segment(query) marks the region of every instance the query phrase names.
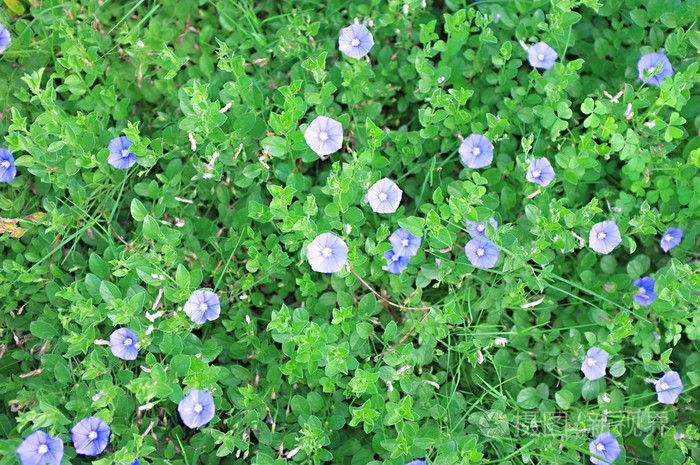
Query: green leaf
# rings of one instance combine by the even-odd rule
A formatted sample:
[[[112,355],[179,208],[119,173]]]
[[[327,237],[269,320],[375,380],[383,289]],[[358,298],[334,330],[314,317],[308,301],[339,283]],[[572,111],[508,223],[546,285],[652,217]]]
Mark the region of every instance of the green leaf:
[[[30,332],[35,336],[41,339],[48,340],[52,339],[58,335],[58,330],[55,324],[51,324],[45,321],[41,320],[37,320],[31,322],[29,326]]]

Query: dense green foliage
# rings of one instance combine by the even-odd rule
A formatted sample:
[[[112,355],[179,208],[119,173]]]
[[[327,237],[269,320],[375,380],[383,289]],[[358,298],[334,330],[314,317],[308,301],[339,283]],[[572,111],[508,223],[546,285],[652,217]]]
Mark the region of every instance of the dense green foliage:
[[[0,298],[0,465],[20,464],[15,449],[31,431],[41,429],[66,441],[64,463],[112,464],[139,458],[142,464],[403,464],[416,457],[433,464],[514,463],[588,463],[588,443],[601,431],[611,431],[624,447],[616,463],[677,464],[699,462],[700,334],[700,143],[699,0],[427,0],[284,0],[43,0],[5,0],[0,19],[12,35],[12,44],[0,57],[0,144],[15,155],[18,174],[12,182],[0,184]],[[317,235],[331,230],[349,245],[349,266],[336,274],[320,274],[310,269],[304,249]],[[499,228],[488,230],[501,252],[495,269],[472,267],[463,250],[468,238],[464,220],[485,221],[494,216]],[[103,418],[113,431],[107,451],[95,458],[75,455],[69,429],[88,414]],[[318,115],[333,117],[345,128],[343,150],[321,159],[304,142],[304,129]],[[399,226],[423,237],[421,249],[401,275],[382,271],[388,236]],[[176,406],[191,387],[211,391],[216,402],[216,418],[201,429],[188,429],[179,419]],[[365,18],[376,42],[366,59],[354,60],[338,52],[339,30]],[[486,134],[494,144],[494,163],[478,171],[464,167],[458,154],[461,136]],[[397,213],[379,215],[364,201],[368,186],[386,176],[404,191]],[[221,296],[221,317],[195,326],[182,309],[196,289],[211,289]],[[675,71],[657,88],[636,79],[639,56],[664,49]],[[592,224],[614,219],[623,241],[609,256],[596,253],[587,244]],[[140,355],[133,361],[119,360],[102,341],[122,325],[138,334]],[[658,404],[652,380],[671,369],[680,373],[685,389],[675,405]],[[581,360],[592,345],[610,352],[607,376],[591,382],[581,373]],[[125,171],[107,164],[109,141],[125,134],[139,162]],[[552,70],[532,69],[522,47],[542,40],[560,54]],[[525,181],[532,156],[549,158],[557,176],[546,188]],[[652,275],[659,297],[647,308],[635,303],[633,280]],[[658,243],[668,226],[684,229],[682,244],[664,254]]]

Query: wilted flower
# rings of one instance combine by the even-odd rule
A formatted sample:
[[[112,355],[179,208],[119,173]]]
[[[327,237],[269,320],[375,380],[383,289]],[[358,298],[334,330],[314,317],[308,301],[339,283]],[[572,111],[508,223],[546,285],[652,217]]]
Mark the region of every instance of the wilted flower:
[[[11,36],[7,28],[2,24],[0,24],[0,53],[2,53],[7,49],[11,42]]]
[[[657,401],[664,404],[674,404],[684,389],[679,373],[675,371],[669,371],[656,381],[655,386],[657,394]]]
[[[111,140],[108,147],[110,152],[110,154],[107,160],[109,164],[118,169],[125,169],[129,168],[135,164],[137,160],[137,155],[129,151],[129,148],[134,144],[128,138],[127,136],[121,136]]]
[[[595,224],[591,229],[589,237],[589,244],[594,251],[604,254],[608,254],[621,243],[621,235],[618,227],[614,221],[604,221]]]
[[[183,399],[178,404],[178,412],[184,424],[188,427],[192,429],[200,427],[210,422],[215,417],[215,403],[212,395],[208,390],[191,389]]]
[[[408,266],[409,258],[408,256],[403,256],[398,254],[395,249],[390,249],[384,252],[384,258],[387,262],[387,265],[383,266],[382,265],[382,269],[389,272],[397,274],[402,273],[406,268]]]
[[[493,144],[488,138],[482,135],[472,133],[466,138],[462,142],[458,151],[461,159],[466,166],[473,169],[483,168],[484,167],[490,165],[493,159]]]
[[[486,238],[487,223],[486,221],[482,222],[476,222],[468,220],[465,220],[465,224],[470,235],[474,236],[478,236]],[[498,222],[492,217],[488,221],[488,223],[492,225],[495,231],[498,226]]]
[[[28,435],[17,448],[16,450],[22,465],[43,465],[47,463],[50,465],[59,465],[62,460],[64,453],[64,443],[60,438],[51,436],[42,430],[37,430]]]
[[[127,361],[136,359],[140,351],[135,347],[139,340],[137,336],[132,330],[127,327],[123,327],[114,331],[110,336],[110,348],[114,356]]]
[[[191,320],[196,324],[204,324],[208,319],[209,321],[216,320],[220,315],[221,308],[219,296],[214,292],[206,290],[195,290],[188,299],[184,306],[184,311]]]
[[[550,162],[546,157],[536,159],[535,158],[529,166],[526,176],[527,181],[538,184],[542,186],[546,186],[555,178],[555,173]]]
[[[15,159],[12,153],[10,153],[6,148],[0,148],[0,182],[10,182],[15,178],[17,173],[17,169],[15,165]]]
[[[377,213],[394,213],[397,209],[400,203],[402,196],[402,190],[392,181],[387,178],[383,178],[370,187],[367,194],[367,198],[373,211]]]
[[[334,273],[340,271],[347,262],[349,248],[343,240],[332,233],[328,232],[319,235],[307,246],[306,253],[309,264],[314,271],[324,273]]]
[[[472,239],[465,245],[465,253],[471,264],[476,267],[483,268],[490,268],[494,267],[499,256],[499,251],[494,244],[489,241],[477,237]]]
[[[609,358],[609,353],[603,349],[595,346],[589,349],[581,365],[581,369],[585,376],[589,380],[596,380],[602,378],[606,373],[606,369]]]
[[[621,450],[619,443],[612,433],[606,432],[601,434],[589,443],[589,451],[590,453],[603,458],[604,460],[594,457],[590,457],[591,462],[596,465],[607,465],[615,461],[619,457]]]
[[[660,247],[667,253],[671,249],[679,245],[683,236],[684,230],[677,228],[668,228],[666,232],[662,237],[660,241]]]
[[[672,75],[674,71],[670,62],[666,55],[662,52],[652,53],[641,56],[637,63],[638,75],[638,79],[643,82],[659,87],[662,81],[667,77]],[[661,70],[656,74],[654,74],[656,69],[660,64]],[[652,77],[648,77],[645,81],[644,72],[645,72]]]
[[[338,42],[339,50],[348,56],[357,59],[359,59],[368,54],[374,43],[373,37],[371,33],[364,24],[353,24],[349,26],[341,29]]]
[[[89,416],[84,418],[71,429],[72,439],[76,452],[83,455],[92,456],[99,455],[104,451],[108,444],[111,433],[111,431],[107,423],[95,416]]]
[[[633,286],[640,288],[635,293],[633,300],[639,304],[644,307],[648,307],[656,298],[657,294],[654,289],[655,285],[655,280],[651,277],[641,277],[633,282]]]
[[[317,155],[321,156],[334,153],[341,149],[343,138],[343,128],[341,123],[331,118],[324,116],[317,116],[308,126],[304,134],[305,141],[308,145]]]
[[[527,49],[528,60],[532,67],[544,69],[548,70],[553,68],[558,56],[557,52],[544,42],[541,41]]]
[[[405,228],[399,228],[391,234],[388,240],[393,247],[397,255],[402,256],[411,257],[416,255],[421,245],[422,236],[416,236],[412,234]]]

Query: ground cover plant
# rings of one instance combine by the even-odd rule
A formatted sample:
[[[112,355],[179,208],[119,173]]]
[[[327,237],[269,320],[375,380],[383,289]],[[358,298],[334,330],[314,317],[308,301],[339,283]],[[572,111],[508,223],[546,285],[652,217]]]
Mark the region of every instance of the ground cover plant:
[[[209,1],[203,0],[6,0],[0,10],[0,297],[0,464],[364,464],[378,465],[564,463],[692,464],[700,461],[699,433],[700,337],[700,90],[698,0],[370,0]]]

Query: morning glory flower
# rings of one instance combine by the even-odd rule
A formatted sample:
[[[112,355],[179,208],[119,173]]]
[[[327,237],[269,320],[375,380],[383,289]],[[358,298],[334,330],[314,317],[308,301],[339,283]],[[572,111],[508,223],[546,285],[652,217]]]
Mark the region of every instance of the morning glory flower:
[[[529,166],[526,176],[527,181],[538,184],[544,187],[548,185],[555,178],[555,173],[550,162],[547,158],[543,157],[538,159],[536,157]]]
[[[528,60],[533,68],[539,68],[548,70],[553,68],[558,56],[557,52],[544,42],[541,41],[527,49]]]
[[[59,465],[62,460],[64,453],[64,443],[60,438],[51,436],[42,430],[37,430],[28,435],[17,448],[16,451],[21,461],[22,465],[43,465],[47,463],[50,465]]]
[[[415,460],[414,460],[405,464],[406,465],[426,465],[426,462],[423,460],[417,459]]]
[[[130,462],[122,462],[122,465],[140,465],[140,462],[138,458],[137,457],[134,461]]]
[[[591,456],[590,461],[596,465],[607,465],[612,462],[613,462],[619,457],[621,450],[619,443],[612,433],[606,432],[601,434],[589,443],[589,451],[590,453],[603,458],[604,460]]]
[[[618,227],[614,221],[604,221],[596,224],[590,229],[589,240],[590,247],[595,251],[604,254],[608,254],[621,243],[621,235]]]
[[[11,42],[11,36],[7,28],[2,24],[0,24],[0,53],[2,53],[7,49]]]
[[[396,254],[400,256],[411,257],[416,255],[420,247],[422,239],[422,236],[416,236],[412,234],[405,228],[399,228],[391,234],[388,240],[393,247]]]
[[[402,196],[402,190],[392,181],[387,178],[383,178],[370,187],[367,194],[367,199],[374,212],[379,213],[394,213],[397,209],[400,203]]]
[[[499,251],[494,244],[489,241],[476,237],[468,242],[465,247],[465,253],[471,264],[476,267],[483,268],[490,268],[494,267],[499,256]]]
[[[657,401],[664,404],[674,404],[684,389],[683,384],[677,371],[669,371],[656,381],[655,387],[657,394]]]
[[[637,63],[638,75],[638,79],[654,86],[659,87],[662,81],[667,77],[672,75],[674,71],[670,62],[666,55],[662,52],[652,53],[641,56]],[[645,81],[644,75],[644,71],[646,71],[648,75],[654,74]],[[661,71],[655,74],[654,73],[658,65],[661,65]]]
[[[343,128],[341,123],[331,118],[324,116],[317,116],[308,126],[304,134],[305,141],[312,150],[319,156],[328,155],[336,152],[341,149],[343,138]]]
[[[340,30],[338,44],[339,50],[348,56],[357,59],[361,58],[368,54],[374,43],[373,37],[371,33],[364,24],[353,24]]]
[[[349,248],[343,240],[332,233],[328,232],[318,235],[307,247],[306,254],[309,264],[314,271],[324,273],[332,273],[339,272],[347,262]]]
[[[137,155],[129,151],[129,148],[134,144],[128,138],[127,136],[121,136],[111,140],[108,147],[110,152],[110,154],[107,160],[109,164],[118,169],[125,169],[129,168],[135,164],[137,160]]]
[[[0,148],[0,182],[10,182],[15,178],[17,173],[17,169],[15,165],[15,159],[12,153],[10,153],[6,148]]]
[[[387,261],[387,265],[381,267],[383,270],[388,271],[395,274],[399,274],[403,272],[408,265],[409,260],[409,256],[403,256],[397,253],[395,249],[390,249],[384,252],[384,259]]]
[[[609,353],[603,349],[595,346],[589,349],[581,365],[581,369],[585,376],[589,380],[596,380],[605,376],[607,364],[609,359]]]
[[[466,166],[473,169],[483,168],[491,164],[493,157],[493,144],[488,138],[482,135],[472,133],[466,138],[462,142],[458,151],[461,159]]]
[[[666,232],[662,237],[660,241],[660,247],[667,253],[670,249],[679,245],[683,236],[684,230],[677,228],[668,228]]]
[[[178,412],[183,423],[188,427],[192,429],[200,427],[208,423],[214,418],[215,412],[215,403],[212,395],[208,390],[191,389],[183,399],[178,404]]]
[[[467,228],[470,235],[475,236],[479,236],[486,239],[487,222],[476,222],[468,220],[465,220],[465,224]],[[488,221],[493,227],[495,231],[498,227],[498,223],[492,216]]]
[[[95,416],[89,416],[84,418],[71,429],[72,439],[76,452],[83,455],[92,456],[101,454],[106,448],[110,438],[111,431],[107,423]]]
[[[134,360],[138,357],[139,351],[136,347],[136,345],[139,341],[137,335],[132,330],[127,327],[123,327],[114,331],[110,336],[110,348],[113,354],[117,357],[124,360]]]
[[[633,297],[633,300],[639,304],[644,307],[648,307],[656,298],[657,294],[654,290],[655,284],[655,280],[651,277],[642,277],[638,279],[633,282],[633,286],[637,287],[639,288]]]
[[[195,290],[188,299],[184,306],[184,311],[191,320],[196,324],[204,324],[207,320],[212,321],[217,319],[220,315],[221,308],[219,296],[214,292],[206,290]]]

